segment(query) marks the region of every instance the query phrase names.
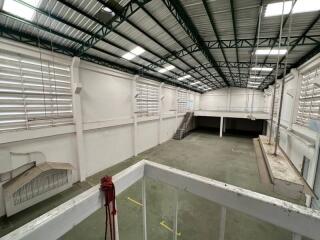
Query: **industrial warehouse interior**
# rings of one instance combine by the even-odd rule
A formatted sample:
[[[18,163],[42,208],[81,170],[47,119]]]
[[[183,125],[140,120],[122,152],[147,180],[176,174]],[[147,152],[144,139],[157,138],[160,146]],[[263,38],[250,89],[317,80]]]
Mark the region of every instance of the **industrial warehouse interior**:
[[[7,240],[195,240],[320,240],[320,0],[0,0],[0,240]]]

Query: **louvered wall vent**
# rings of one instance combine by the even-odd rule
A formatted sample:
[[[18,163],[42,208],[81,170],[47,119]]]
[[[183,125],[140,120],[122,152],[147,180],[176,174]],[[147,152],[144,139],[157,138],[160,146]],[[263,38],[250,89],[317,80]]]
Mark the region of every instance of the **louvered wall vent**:
[[[72,186],[72,166],[67,163],[62,163],[46,162],[34,167],[30,169],[24,173],[16,177],[3,185],[4,198],[5,200],[6,215],[10,216],[27,208],[52,196],[58,193],[67,189]]]

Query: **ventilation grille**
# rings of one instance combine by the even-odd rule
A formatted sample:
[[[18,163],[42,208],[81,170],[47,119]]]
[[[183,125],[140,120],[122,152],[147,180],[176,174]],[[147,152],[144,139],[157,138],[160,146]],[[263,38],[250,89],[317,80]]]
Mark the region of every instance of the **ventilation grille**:
[[[29,170],[23,174],[15,178],[4,185],[4,191],[6,210],[7,216],[10,216],[27,208],[54,195],[72,186],[72,180],[71,167],[69,164],[51,163],[44,163]],[[62,167],[59,169],[60,165]]]

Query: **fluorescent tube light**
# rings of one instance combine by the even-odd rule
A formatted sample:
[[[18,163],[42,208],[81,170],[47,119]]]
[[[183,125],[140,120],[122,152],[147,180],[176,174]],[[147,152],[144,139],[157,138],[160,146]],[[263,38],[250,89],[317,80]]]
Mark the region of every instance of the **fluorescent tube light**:
[[[167,72],[168,70],[166,68],[162,68],[158,70],[158,72],[163,73]]]
[[[260,82],[256,82],[250,81],[249,80],[248,85],[252,84],[253,85],[260,85],[262,83]]]
[[[123,55],[122,54],[122,58],[129,60],[131,60],[135,58],[137,56],[135,55],[130,52],[127,53]]]
[[[125,53],[127,54],[122,55],[122,58],[124,58],[128,60],[132,60],[133,59],[137,56],[142,54],[142,53],[146,51],[142,48],[138,46],[136,47],[129,52]]]
[[[171,70],[175,69],[175,66],[171,65],[167,66],[165,66],[165,69],[170,70]]]
[[[31,20],[32,20],[35,14],[35,10],[32,9],[20,3],[13,0],[5,0],[3,6],[3,10],[14,15],[25,19],[30,21]],[[38,7],[40,0],[22,0],[28,4],[33,6],[34,7]]]
[[[287,49],[259,49],[255,51],[255,54],[258,55],[285,55],[287,53]]]
[[[273,68],[261,67],[252,67],[251,70],[254,71],[260,71],[269,72],[273,70]]]
[[[192,76],[188,75],[183,76],[178,78],[179,81],[190,78]]]
[[[159,69],[158,72],[163,73],[164,73],[171,70],[175,69],[175,66],[171,65],[167,65],[169,66],[164,66],[164,68]]]
[[[251,79],[263,79],[265,77],[261,76],[250,76]]]
[[[139,46],[136,47],[130,51],[131,53],[138,56],[139,55],[140,55],[145,52],[145,50]]]
[[[278,16],[282,15],[282,10],[284,15],[285,15],[289,14],[292,7],[293,2],[291,1],[286,1],[284,4],[284,10],[283,7],[283,2],[281,1],[282,2],[272,3],[268,4],[266,9],[265,16],[265,17],[269,17]],[[292,11],[293,14],[308,12],[319,11],[320,9],[320,1],[318,0],[297,0],[297,1]]]
[[[195,85],[202,82],[198,81],[195,81],[197,82],[190,83],[190,85]]]

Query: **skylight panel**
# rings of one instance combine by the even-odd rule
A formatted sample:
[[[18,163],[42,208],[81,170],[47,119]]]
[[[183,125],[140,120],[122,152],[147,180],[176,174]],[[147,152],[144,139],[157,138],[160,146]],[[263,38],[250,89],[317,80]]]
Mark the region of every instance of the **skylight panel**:
[[[5,0],[3,5],[3,9],[4,11],[14,15],[30,21],[34,18],[35,12],[36,11],[20,3],[13,0]],[[33,6],[34,7],[38,7],[40,2],[40,0],[22,0],[26,3]]]
[[[190,83],[190,85],[195,85],[201,83],[200,81],[195,81],[197,82]]]
[[[171,70],[175,69],[175,66],[171,65],[167,65],[169,66],[164,66],[164,68],[159,69],[158,72],[163,73],[164,73]]]
[[[137,56],[135,55],[130,52],[127,53],[123,55],[122,54],[122,58],[129,60],[131,60],[135,58]]]
[[[252,67],[251,70],[253,71],[257,71],[270,72],[274,69],[273,68],[261,67]]]
[[[263,79],[265,77],[261,76],[250,76],[251,79]]]
[[[284,10],[283,7],[283,2],[281,1],[282,2],[272,3],[268,4],[266,9],[265,16],[265,17],[269,17],[278,16],[282,15],[282,10],[284,15],[285,15],[289,14],[292,7],[293,2],[291,1],[286,1],[284,4]],[[309,12],[318,11],[320,10],[320,1],[318,0],[297,0],[297,1],[292,11],[293,14]]]
[[[135,57],[140,55],[145,52],[145,50],[139,46],[136,47],[129,52],[125,53],[127,54],[122,55],[122,58],[124,58],[128,60],[131,60],[135,58]]]
[[[259,49],[255,51],[255,54],[258,55],[284,55],[288,52],[287,51],[286,49]]]
[[[266,8],[265,17],[269,17],[282,15],[282,11],[283,13],[284,14],[289,14],[290,11],[292,6],[292,1],[288,1],[284,2],[284,10],[283,7],[283,3],[282,1],[280,2],[268,4]]]
[[[186,76],[179,77],[178,80],[181,81],[187,79],[191,77],[190,75],[184,75]]]
[[[145,50],[139,46],[136,47],[130,51],[131,53],[138,56],[145,52]]]

